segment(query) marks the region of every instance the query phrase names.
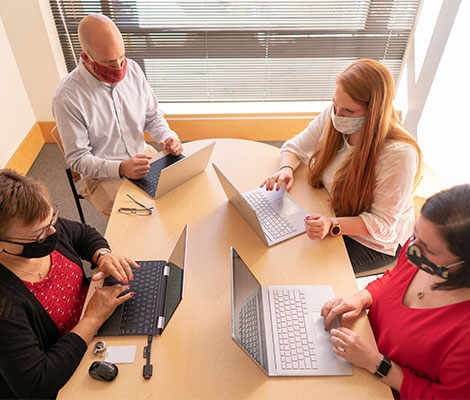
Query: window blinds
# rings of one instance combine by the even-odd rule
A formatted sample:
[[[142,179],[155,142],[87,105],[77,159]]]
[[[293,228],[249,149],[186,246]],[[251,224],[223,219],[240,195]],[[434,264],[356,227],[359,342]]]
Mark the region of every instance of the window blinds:
[[[360,58],[372,58],[382,62],[390,69],[396,82],[399,75],[405,51],[421,0],[313,0],[307,1],[280,0],[49,0],[69,72],[76,67],[80,52],[77,30],[78,22],[89,13],[103,13],[114,21],[123,35],[127,56],[140,64],[160,102],[287,101],[330,100],[333,92],[335,77],[352,62]]]

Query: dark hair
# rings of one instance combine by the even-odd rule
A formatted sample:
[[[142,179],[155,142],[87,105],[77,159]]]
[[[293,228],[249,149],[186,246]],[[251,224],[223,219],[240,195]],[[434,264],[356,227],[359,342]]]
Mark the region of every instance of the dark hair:
[[[49,190],[43,184],[29,177],[22,175],[11,169],[0,169],[0,239],[4,236],[10,225],[14,220],[21,221],[26,225],[31,225],[42,220],[47,217],[50,212]]]
[[[424,204],[421,210],[421,214],[436,225],[451,252],[464,262],[456,273],[452,274],[445,282],[435,285],[435,288],[450,290],[459,288],[470,287],[470,184],[463,184],[451,188],[438,193],[429,198]]]

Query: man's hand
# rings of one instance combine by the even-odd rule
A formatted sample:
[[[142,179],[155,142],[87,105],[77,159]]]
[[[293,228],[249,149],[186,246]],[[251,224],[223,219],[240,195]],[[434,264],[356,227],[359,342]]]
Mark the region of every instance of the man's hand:
[[[162,141],[159,142],[160,146],[165,150],[176,156],[181,154],[183,150],[183,147],[180,141],[176,138],[172,136]]]
[[[121,177],[127,177],[133,179],[140,179],[146,176],[150,170],[150,161],[152,158],[151,156],[144,154],[137,154],[137,155],[127,160],[122,161],[119,168],[119,173]]]

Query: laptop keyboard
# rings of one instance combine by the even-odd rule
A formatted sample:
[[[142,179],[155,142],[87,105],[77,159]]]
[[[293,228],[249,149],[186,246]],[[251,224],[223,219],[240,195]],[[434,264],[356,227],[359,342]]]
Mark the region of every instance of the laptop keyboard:
[[[276,323],[277,334],[278,332],[281,365],[280,366],[282,370],[293,370],[318,369],[317,361],[314,343],[308,336],[305,319],[308,311],[305,295],[302,291],[290,289],[274,289],[273,293]]]
[[[134,296],[123,304],[123,310],[121,318],[120,335],[143,335],[153,333],[156,327],[158,290],[159,292],[161,278],[163,273],[163,267],[167,264],[163,261],[144,261],[139,263],[141,268],[133,270],[134,281],[130,281],[131,291],[135,292]]]
[[[266,197],[259,191],[254,191],[243,195],[250,205],[256,212],[263,228],[269,235],[273,239],[278,239],[287,235],[295,231],[294,227],[292,225],[288,220],[277,213],[271,205]]]
[[[239,314],[241,344],[246,351],[261,365],[260,354],[259,331],[258,326],[257,297],[254,296],[246,302],[241,308]]]
[[[182,155],[177,156],[171,155],[173,154],[169,154],[155,161],[150,164],[150,172],[144,178],[140,179],[128,179],[131,181],[143,190],[153,197],[155,196],[161,171],[174,163],[186,157]]]

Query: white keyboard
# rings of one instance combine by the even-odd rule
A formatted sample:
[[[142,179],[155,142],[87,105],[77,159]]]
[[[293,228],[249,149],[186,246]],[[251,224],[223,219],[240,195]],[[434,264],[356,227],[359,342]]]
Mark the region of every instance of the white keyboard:
[[[285,236],[295,231],[295,230],[291,223],[285,218],[278,214],[265,197],[258,191],[254,191],[243,195],[250,205],[256,212],[263,228],[274,240]]]
[[[272,291],[273,294],[275,313],[277,334],[279,339],[280,361],[280,366],[282,370],[290,371],[310,369],[318,369],[315,347],[313,341],[309,336],[305,321],[308,310],[305,295],[302,291],[289,289],[276,289]]]

